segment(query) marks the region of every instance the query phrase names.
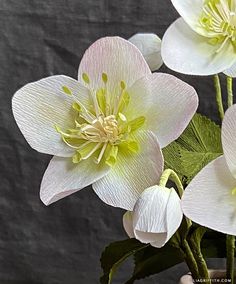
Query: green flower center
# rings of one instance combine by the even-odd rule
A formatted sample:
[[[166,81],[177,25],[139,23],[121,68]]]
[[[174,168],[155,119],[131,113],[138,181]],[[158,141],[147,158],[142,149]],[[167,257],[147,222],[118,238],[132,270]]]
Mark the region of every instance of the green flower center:
[[[210,38],[210,43],[215,44],[220,44],[220,47],[217,52],[221,51],[227,42],[230,41],[236,49],[236,7],[235,0],[206,0],[203,8],[203,12],[200,18],[200,24],[204,29],[207,33]]]
[[[118,154],[121,151],[128,153],[137,153],[139,149],[138,143],[133,137],[132,133],[143,126],[145,122],[145,117],[141,116],[135,117],[134,119],[128,120],[126,114],[130,100],[130,97],[127,91],[125,82],[123,81],[119,82],[118,87],[113,93],[110,93],[107,87],[108,77],[104,72],[102,75],[103,87],[97,90],[90,89],[90,80],[88,75],[84,73],[83,78],[84,82],[86,83],[90,93],[90,102],[88,102],[88,106],[84,106],[77,98],[67,86],[62,86],[64,93],[73,97],[74,101],[75,101],[72,106],[76,114],[74,126],[72,129],[63,130],[57,125],[56,129],[60,134],[64,142],[70,147],[75,150],[72,160],[75,164],[92,157],[94,162],[98,164],[104,162],[110,166],[112,166],[116,163]]]

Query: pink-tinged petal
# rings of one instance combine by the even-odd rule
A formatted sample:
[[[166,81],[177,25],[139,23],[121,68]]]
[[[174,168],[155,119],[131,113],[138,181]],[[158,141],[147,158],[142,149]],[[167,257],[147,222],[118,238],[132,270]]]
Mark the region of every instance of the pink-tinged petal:
[[[85,53],[80,64],[78,74],[78,78],[81,82],[83,73],[87,74],[90,80],[89,86],[93,89],[97,89],[104,85],[102,81],[102,73],[106,73],[108,77],[107,86],[109,91],[112,92],[120,87],[120,82],[123,81],[125,82],[127,86],[132,85],[135,81],[144,76],[151,73],[151,72],[144,58],[138,48],[128,41],[123,39],[119,37],[106,37],[98,40],[93,44],[89,48]]]
[[[98,180],[108,173],[109,168],[105,166],[95,164],[91,159],[84,160],[77,164],[73,164],[71,158],[67,158],[53,157],[49,164],[47,169],[43,177],[41,185],[40,193],[40,197],[42,201],[46,206],[61,199],[79,190],[80,190]]]
[[[93,184],[93,188],[97,195],[106,203],[112,206],[121,208],[132,211],[135,204],[140,195],[146,188],[157,184],[163,170],[163,157],[156,136],[150,132],[139,132],[135,138],[139,143],[140,148],[139,152],[130,154],[124,152],[118,153],[117,163],[107,175],[95,183]]]
[[[138,114],[144,116],[146,119],[146,128],[154,132],[162,148],[166,146],[180,136],[192,118],[198,106],[198,97],[196,92],[193,87],[171,75],[159,73],[155,73],[137,81],[128,91],[131,98],[128,113],[134,117]]]
[[[236,178],[236,105],[234,105],[231,107],[226,111],[224,119],[222,125],[222,140],[223,150],[229,169],[234,177]]]
[[[156,34],[150,33],[138,33],[129,38],[129,41],[137,47],[141,52],[149,66],[152,71],[156,71],[157,70],[162,66],[163,62],[162,58],[161,57],[161,40]]]
[[[68,129],[74,125],[74,113],[72,106],[73,101],[71,96],[65,94],[62,88],[65,86],[74,93],[79,95],[80,100],[84,102],[88,96],[88,90],[73,79],[65,76],[60,75],[58,76],[52,76],[26,85],[16,92],[12,100],[12,106],[14,117],[20,130],[31,147],[38,151],[43,153],[65,157],[71,155],[71,149],[62,141],[61,136],[56,130],[54,126],[58,126],[64,129]]]
[[[193,221],[201,225],[226,234],[236,235],[236,196],[232,195],[232,191],[236,186],[236,180],[230,172],[226,163],[224,156],[221,156],[209,164],[197,174],[185,190],[182,200],[182,208],[185,215]]]
[[[180,199],[174,188],[171,189],[159,186],[154,186],[145,190],[141,195],[136,204],[134,208],[133,217],[133,224],[135,237],[139,240],[144,243],[151,243],[151,245],[157,247],[161,247],[165,245],[172,236],[177,230],[181,223],[183,215],[180,203]]]
[[[129,211],[127,211],[123,216],[123,226],[127,234],[130,238],[134,238],[135,236],[134,237],[133,222],[133,217],[132,215],[133,213]]]
[[[222,44],[217,44],[215,45],[211,44],[208,38],[198,34],[190,28],[182,18],[179,18],[169,27],[164,36],[162,42],[162,57],[165,64],[171,69],[180,73],[192,75],[211,75],[220,73],[231,67],[233,62],[235,62],[235,53],[234,48],[230,41],[227,42],[222,49]]]

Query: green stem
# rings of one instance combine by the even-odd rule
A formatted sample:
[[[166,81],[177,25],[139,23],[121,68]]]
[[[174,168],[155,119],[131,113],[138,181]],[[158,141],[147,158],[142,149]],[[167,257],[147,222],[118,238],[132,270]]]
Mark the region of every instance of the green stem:
[[[227,76],[227,85],[228,101],[228,107],[232,106],[233,104],[233,81],[232,77]]]
[[[177,187],[178,191],[180,197],[182,197],[183,193],[184,193],[184,189],[181,181],[178,176],[174,171],[170,169],[166,169],[163,173],[160,179],[160,186],[164,186],[165,187],[169,179],[175,183]]]
[[[220,79],[218,75],[214,75],[214,83],[216,91],[216,100],[221,120],[223,120],[224,115],[224,111],[222,99],[222,93],[221,88]]]
[[[210,276],[209,278],[209,273],[206,262],[202,254],[201,249],[201,241],[203,237],[207,230],[205,227],[198,227],[192,234],[189,241],[190,246],[192,250],[194,256],[196,260],[198,267],[200,278],[205,279],[205,283],[211,283]]]
[[[235,253],[235,236],[227,235],[226,243],[227,253],[227,271],[226,275],[228,279],[231,279],[231,284],[234,284],[234,271],[235,267],[234,263]]]
[[[192,275],[193,279],[198,279],[199,277],[199,273],[197,263],[192,252],[190,247],[187,241],[188,240],[183,240],[182,245],[182,249],[184,253],[185,259],[186,264],[187,264],[190,271]]]
[[[191,249],[186,239],[182,239],[178,234],[178,231],[176,236],[177,238],[180,246],[184,254],[185,261],[188,266],[194,280],[199,278],[198,267],[197,263],[195,259]],[[174,182],[178,190],[178,193],[180,197],[181,198],[184,192],[184,189],[181,181],[177,174],[172,170],[170,169],[166,169],[163,173],[160,179],[160,186],[164,186],[165,187],[169,179],[173,182]],[[186,217],[187,227],[191,227],[192,222],[187,218]]]

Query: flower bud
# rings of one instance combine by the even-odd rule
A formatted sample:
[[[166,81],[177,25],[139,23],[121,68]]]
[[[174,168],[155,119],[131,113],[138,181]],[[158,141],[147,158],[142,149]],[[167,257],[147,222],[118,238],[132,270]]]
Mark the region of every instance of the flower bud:
[[[156,34],[148,33],[138,33],[134,35],[128,40],[132,43],[140,50],[151,70],[151,71],[155,71],[159,69],[162,66],[163,62],[161,55],[161,40]]]
[[[127,212],[124,216],[123,221],[125,230],[130,237],[134,237],[143,243],[149,243],[155,247],[160,247],[164,246],[177,230],[181,223],[183,215],[180,203],[180,199],[174,188],[169,188],[158,186],[154,186],[147,189],[142,193],[135,206],[133,212]]]

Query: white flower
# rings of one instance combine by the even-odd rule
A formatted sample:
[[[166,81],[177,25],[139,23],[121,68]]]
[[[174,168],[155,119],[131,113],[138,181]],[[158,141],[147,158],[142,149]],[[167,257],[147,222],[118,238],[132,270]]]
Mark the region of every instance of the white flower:
[[[162,66],[163,62],[161,55],[161,40],[156,34],[150,33],[138,33],[129,38],[129,41],[135,45],[141,52],[149,66],[151,70],[151,71],[155,71],[159,69]]]
[[[75,192],[91,184],[97,195],[105,202],[111,205],[131,210],[140,194],[144,189],[157,183],[163,168],[163,159],[159,144],[164,147],[179,136],[189,122],[198,105],[198,99],[195,91],[192,87],[170,75],[160,74],[152,74],[146,62],[138,49],[132,44],[125,40],[118,37],[107,37],[97,41],[87,50],[80,63],[77,80],[62,75],[49,77],[25,86],[16,93],[13,98],[13,113],[19,127],[31,147],[40,152],[54,155],[44,175],[41,185],[40,196],[43,202],[47,205]]]
[[[169,28],[164,35],[162,43],[162,56],[165,64],[171,69],[181,73],[196,75],[210,75],[222,72],[232,77],[236,76],[236,0],[172,0],[172,2],[182,18],[177,19]]]
[[[231,235],[236,235],[236,156],[236,105],[234,105],[227,110],[222,127],[222,142],[224,155],[216,159],[201,170],[188,186],[184,193],[182,201],[182,207],[185,215],[195,222],[212,229]]]
[[[125,229],[127,233],[130,238],[134,238],[134,237],[143,243],[149,243],[155,247],[160,247],[164,246],[177,230],[182,222],[183,215],[180,203],[180,199],[174,188],[169,189],[165,187],[159,186],[154,186],[147,189],[143,192],[138,200],[135,205],[133,212],[127,211],[123,217],[123,224]]]

